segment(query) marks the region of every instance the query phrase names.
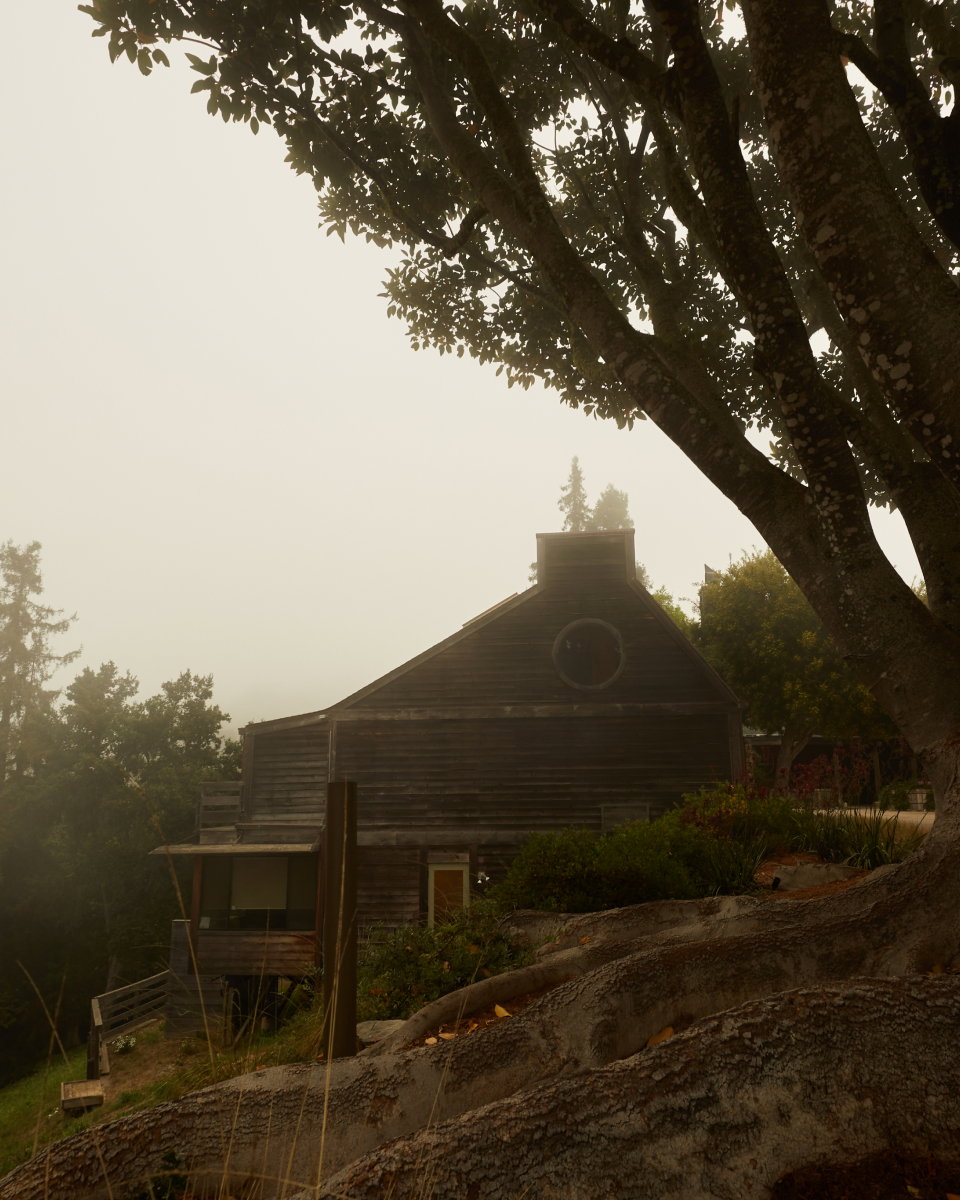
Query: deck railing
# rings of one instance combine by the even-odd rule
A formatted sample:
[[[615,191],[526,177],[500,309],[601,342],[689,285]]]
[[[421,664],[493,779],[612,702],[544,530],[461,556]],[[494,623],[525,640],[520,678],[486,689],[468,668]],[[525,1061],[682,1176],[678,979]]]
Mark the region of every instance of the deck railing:
[[[91,1002],[91,1018],[87,1049],[86,1082],[64,1082],[61,1087],[61,1107],[64,1112],[75,1110],[87,1110],[103,1103],[101,1077],[110,1073],[108,1042],[158,1018],[166,1005],[170,974],[169,970],[93,998]]]
[[[242,781],[205,781],[199,785],[197,816],[197,831],[212,825],[234,824],[242,819],[243,811]]]
[[[93,998],[91,1002],[91,1022],[88,1042],[87,1079],[97,1079],[110,1072],[107,1042],[159,1018],[166,1004],[170,972],[168,970]]]

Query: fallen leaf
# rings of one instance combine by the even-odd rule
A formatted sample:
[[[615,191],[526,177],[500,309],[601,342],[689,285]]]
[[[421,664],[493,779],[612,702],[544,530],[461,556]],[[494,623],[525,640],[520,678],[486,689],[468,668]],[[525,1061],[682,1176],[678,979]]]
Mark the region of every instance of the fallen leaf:
[[[490,977],[491,973],[489,969],[485,968],[481,968],[481,973],[486,977]]]
[[[580,939],[580,945],[584,945],[591,942],[592,939],[588,936],[584,936],[584,937]]]
[[[920,1189],[914,1187],[910,1185],[906,1185],[907,1190],[910,1195],[914,1197],[921,1197],[922,1193],[921,1193]]]
[[[507,1010],[498,1004],[495,1004],[494,1009],[495,1013],[498,1018],[502,1018],[507,1017],[511,1015]]]
[[[458,1036],[454,1033],[440,1033],[439,1037],[444,1040],[451,1040]]]
[[[437,1044],[437,1038],[433,1037],[425,1038],[425,1045],[433,1045]]]
[[[950,1193],[946,1193],[946,1200],[960,1200],[960,1196]]]
[[[672,1026],[667,1026],[659,1033],[651,1037],[646,1044],[647,1048],[654,1046],[674,1035],[674,1030]]]
[[[480,948],[476,945],[472,945],[471,944],[470,949],[472,953],[478,953]]]
[[[942,964],[938,963],[931,968],[930,974],[935,975],[944,974],[944,968]]]
[[[479,1025],[475,1022],[471,1021],[470,1023],[468,1032],[475,1030]]]
[[[449,972],[449,962],[444,962],[443,965],[443,970],[445,973]]]

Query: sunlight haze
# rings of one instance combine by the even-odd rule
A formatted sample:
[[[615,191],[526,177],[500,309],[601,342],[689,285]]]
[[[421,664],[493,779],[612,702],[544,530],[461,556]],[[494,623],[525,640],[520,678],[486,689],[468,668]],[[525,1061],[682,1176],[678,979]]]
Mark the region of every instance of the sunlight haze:
[[[705,562],[720,568],[761,540],[746,519],[648,422],[627,433],[561,406],[554,392],[510,390],[493,367],[409,349],[402,323],[387,318],[380,282],[398,254],[319,232],[313,187],[283,164],[285,149],[270,128],[252,132],[208,116],[179,53],[147,80],[125,59],[111,67],[105,41],[90,39],[93,23],[70,4],[39,0],[7,13],[0,86],[10,118],[3,129],[2,386],[4,423],[0,541],[42,542],[46,602],[79,617],[61,649],[83,644],[83,656],[59,678],[110,659],[139,678],[143,697],[185,669],[214,675],[214,697],[236,725],[320,708],[334,702],[459,629],[470,618],[526,585],[537,532],[560,529],[559,491],[577,454],[592,502],[609,482],[628,493],[640,556],[654,584],[691,599]],[[900,520],[882,514],[877,523],[884,545],[908,581],[919,572]]]

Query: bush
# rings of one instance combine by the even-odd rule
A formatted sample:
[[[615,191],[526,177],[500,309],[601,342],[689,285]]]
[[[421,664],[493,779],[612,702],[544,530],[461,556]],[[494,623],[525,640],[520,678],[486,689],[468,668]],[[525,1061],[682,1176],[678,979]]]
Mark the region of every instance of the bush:
[[[632,822],[598,838],[584,828],[569,828],[554,834],[534,834],[518,856],[504,882],[493,889],[492,896],[505,907],[574,912],[595,911],[664,899],[687,899],[752,890],[754,872],[777,845],[787,845],[793,832],[791,804],[784,797],[732,783],[684,797],[684,805],[652,823]]]
[[[909,807],[909,784],[902,779],[890,782],[881,789],[877,805],[882,810],[892,809],[898,811],[907,811]]]
[[[556,912],[589,912],[665,898],[691,898],[697,895],[697,888],[684,862],[689,856],[685,846],[696,839],[696,833],[659,822],[652,824],[630,823],[599,839],[586,829],[569,827],[555,834],[533,834],[512,865],[506,879],[492,890],[492,898],[508,909],[526,908]]]
[[[683,805],[651,823],[631,823],[599,838],[584,828],[567,828],[555,834],[534,834],[515,861],[505,881],[492,890],[491,897],[506,908],[528,908],[558,912],[589,912],[657,900],[748,893],[756,889],[753,877],[763,861],[779,851],[811,851],[828,861],[843,862],[869,869],[905,858],[919,843],[919,838],[897,837],[895,823],[880,815],[865,817],[842,813],[822,814],[798,808],[784,795],[740,783],[722,785],[685,796]]]
[[[488,899],[483,899],[458,912],[450,922],[433,928],[404,926],[391,931],[380,927],[374,929],[360,951],[358,963],[358,1020],[404,1018],[431,1001],[465,986],[479,978],[499,974],[525,964],[529,959],[528,953],[514,948],[499,927],[501,909]]]

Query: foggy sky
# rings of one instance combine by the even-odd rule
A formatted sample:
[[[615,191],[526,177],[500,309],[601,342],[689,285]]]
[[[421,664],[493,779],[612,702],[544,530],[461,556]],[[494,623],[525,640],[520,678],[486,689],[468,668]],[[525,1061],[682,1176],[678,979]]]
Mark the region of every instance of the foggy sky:
[[[35,0],[5,13],[0,92],[2,99],[0,222],[0,394],[3,410],[0,468],[0,541],[42,541],[46,601],[80,618],[61,648],[83,644],[83,656],[66,675],[111,659],[140,678],[143,697],[185,669],[214,674],[216,699],[238,724],[316,709],[338,700],[455,631],[471,617],[525,586],[537,533],[562,527],[556,501],[573,455],[579,456],[591,501],[609,482],[629,493],[638,551],[655,584],[691,598],[705,562],[719,568],[762,540],[750,524],[647,422],[626,433],[562,407],[553,392],[509,390],[494,368],[408,348],[403,324],[387,318],[380,284],[393,255],[319,232],[313,187],[283,164],[284,146],[268,127],[258,135],[208,115],[177,52],[147,80],[126,60],[110,66],[104,39],[90,39],[93,22],[63,0]],[[920,573],[901,521],[883,514],[877,519],[881,541],[907,580]]]

